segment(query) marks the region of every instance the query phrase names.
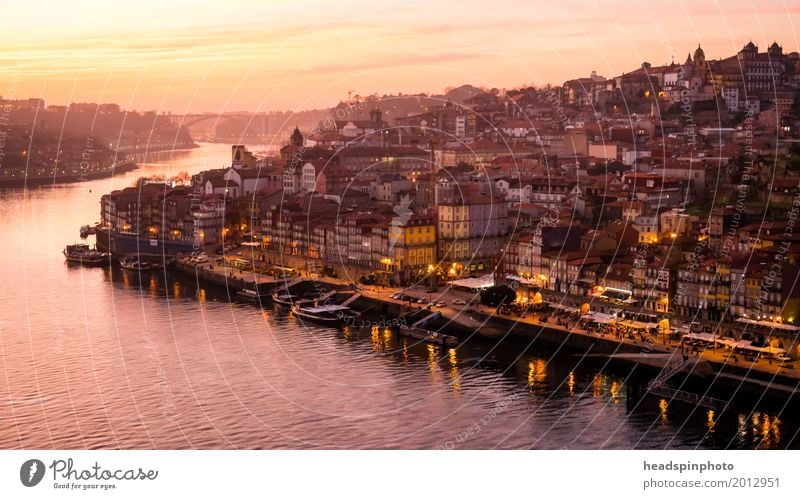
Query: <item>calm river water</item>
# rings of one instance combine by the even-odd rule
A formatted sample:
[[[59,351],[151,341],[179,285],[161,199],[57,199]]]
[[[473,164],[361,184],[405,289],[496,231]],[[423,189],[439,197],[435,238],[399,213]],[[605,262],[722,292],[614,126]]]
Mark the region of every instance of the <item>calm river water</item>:
[[[5,448],[710,448],[797,447],[798,416],[781,415],[779,410],[738,409],[720,416],[709,411],[647,398],[639,403],[627,400],[625,371],[602,372],[602,363],[529,347],[517,340],[494,343],[476,339],[454,350],[397,339],[389,331],[310,329],[281,314],[231,300],[225,290],[200,286],[192,279],[171,275],[67,267],[60,252],[67,243],[77,242],[79,225],[99,221],[99,198],[104,192],[131,185],[141,174],[192,172],[223,166],[230,158],[229,145],[204,144],[201,148],[176,155],[120,177],[84,183],[0,192],[0,224],[5,241],[0,248],[0,447]]]

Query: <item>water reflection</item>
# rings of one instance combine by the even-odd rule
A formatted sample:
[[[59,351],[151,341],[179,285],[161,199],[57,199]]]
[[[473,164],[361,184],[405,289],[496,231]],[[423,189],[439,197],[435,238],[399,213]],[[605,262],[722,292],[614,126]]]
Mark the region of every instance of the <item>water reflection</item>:
[[[710,409],[707,412],[706,425],[707,433],[709,437],[713,436],[716,424],[715,417],[715,411]]]
[[[459,370],[459,366],[456,349],[450,348],[448,351],[448,357],[447,357],[449,368],[450,384],[454,391],[460,392],[461,387],[460,380],[461,376]]]
[[[665,424],[669,422],[668,413],[669,404],[667,400],[663,398],[659,400],[659,406],[661,422]]]
[[[439,386],[442,382],[441,374],[438,362],[438,348],[432,344],[426,344],[427,356],[427,363],[431,382],[435,385]]]
[[[528,367],[528,386],[532,387],[537,384],[546,382],[547,376],[547,362],[539,358],[529,360]]]
[[[373,350],[376,352],[383,352],[383,344],[380,337],[380,332],[378,326],[372,326],[370,339],[373,346]]]

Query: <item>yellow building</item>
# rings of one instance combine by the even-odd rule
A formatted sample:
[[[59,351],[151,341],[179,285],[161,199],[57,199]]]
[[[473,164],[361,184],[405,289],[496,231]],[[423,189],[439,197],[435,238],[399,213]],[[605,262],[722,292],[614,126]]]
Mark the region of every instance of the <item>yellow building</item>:
[[[392,221],[389,233],[389,240],[390,246],[393,250],[393,255],[387,255],[387,259],[392,259],[392,268],[400,273],[401,279],[409,280],[413,274],[436,264],[436,220],[433,215],[418,215],[414,214],[404,220],[405,217],[398,217]]]

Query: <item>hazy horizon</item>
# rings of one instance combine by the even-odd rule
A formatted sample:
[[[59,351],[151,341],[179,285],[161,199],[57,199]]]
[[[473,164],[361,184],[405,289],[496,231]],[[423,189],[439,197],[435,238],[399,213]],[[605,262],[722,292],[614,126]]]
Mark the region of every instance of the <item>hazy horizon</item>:
[[[42,10],[31,4],[16,3],[5,7],[6,18],[15,24],[4,29],[0,60],[0,95],[7,98],[42,97],[49,105],[76,102],[115,102],[125,109],[176,113],[326,109],[347,98],[348,90],[357,95],[438,92],[465,84],[489,88],[558,85],[569,79],[588,76],[593,71],[608,77],[637,68],[644,60],[654,65],[681,61],[701,43],[708,60],[731,56],[751,39],[762,51],[775,40],[788,52],[799,50],[792,16],[800,12],[800,6],[778,1],[753,4],[739,0],[717,5],[678,4],[653,7],[617,1],[599,2],[588,0],[537,3],[535,7],[511,0],[490,3],[461,3],[460,9],[412,1],[378,5],[355,1],[338,3],[335,13],[326,2],[307,2],[232,0],[223,12],[214,3],[145,0],[108,9],[94,0],[78,5],[67,4]]]

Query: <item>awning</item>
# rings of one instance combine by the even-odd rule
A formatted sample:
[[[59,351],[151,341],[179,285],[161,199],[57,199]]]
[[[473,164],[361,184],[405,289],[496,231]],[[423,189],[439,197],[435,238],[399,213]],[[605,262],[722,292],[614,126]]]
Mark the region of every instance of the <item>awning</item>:
[[[586,314],[581,317],[582,319],[599,324],[606,324],[611,323],[619,319],[614,316],[599,312],[591,312],[588,314]]]
[[[684,334],[683,339],[698,340],[702,341],[711,342],[717,341],[721,337],[707,333],[689,333],[685,335]]]
[[[558,303],[550,303],[548,302],[551,308],[552,308],[569,312],[579,312],[579,309]]]
[[[461,287],[476,290],[490,287],[494,285],[494,274],[487,274],[482,276],[473,278],[467,278],[457,279],[450,282],[451,286]]]
[[[620,323],[621,325],[636,329],[642,329],[646,330],[657,327],[657,324],[647,323],[642,322],[638,321],[628,320],[622,320]]]
[[[744,318],[738,318],[736,322],[755,326],[768,328],[781,330],[789,332],[796,332],[800,331],[800,327],[779,323],[768,321],[755,320]]]

